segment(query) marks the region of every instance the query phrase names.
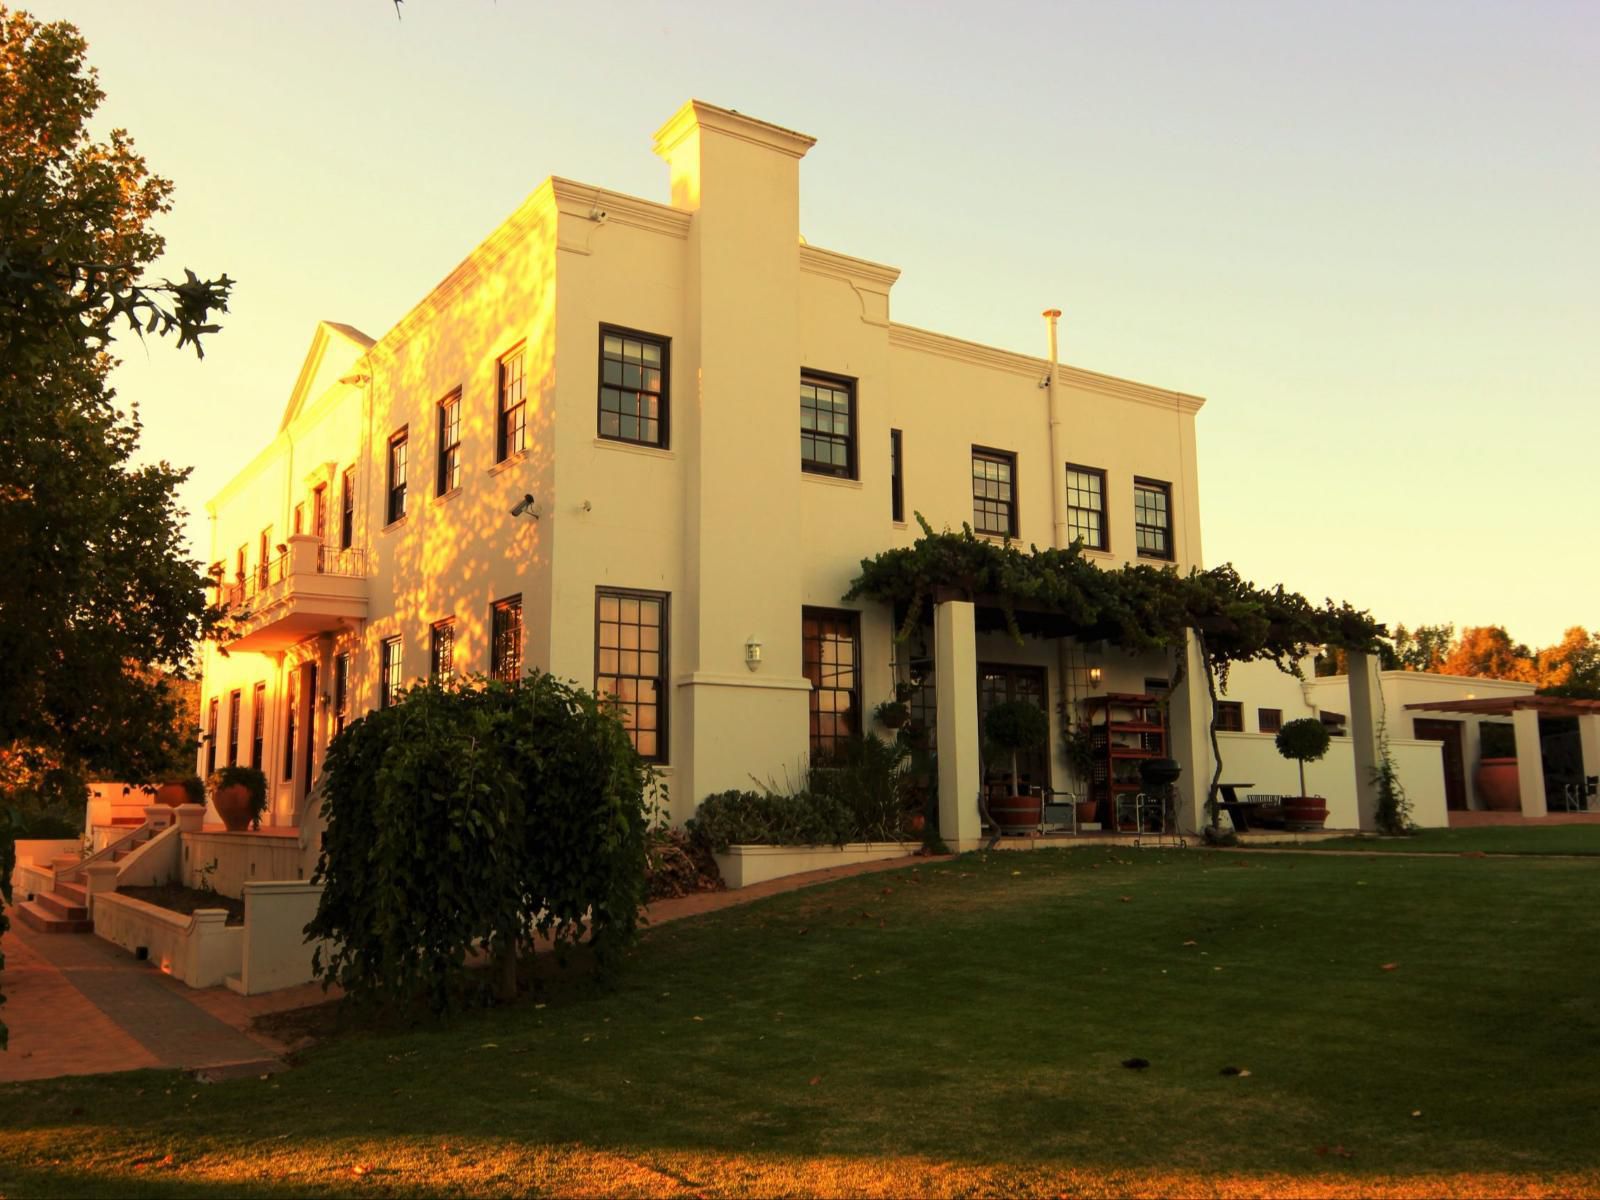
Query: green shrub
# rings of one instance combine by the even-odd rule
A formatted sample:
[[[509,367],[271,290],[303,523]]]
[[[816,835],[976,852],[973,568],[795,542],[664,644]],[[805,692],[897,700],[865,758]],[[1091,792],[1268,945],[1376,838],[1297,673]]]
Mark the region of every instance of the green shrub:
[[[692,838],[720,854],[736,844],[783,845],[840,845],[855,839],[854,819],[849,809],[835,797],[810,793],[785,794],[732,790],[707,796],[686,826]]]
[[[847,739],[830,765],[811,768],[808,773],[808,787],[813,797],[829,797],[849,812],[849,836],[843,840],[881,841],[899,837],[909,788],[906,767],[911,751],[898,741],[890,743],[869,735]]]
[[[620,722],[586,691],[537,672],[519,681],[413,689],[394,705],[352,723],[328,749],[323,788],[324,848],[314,877],[326,890],[307,936],[331,940],[332,950],[313,959],[318,974],[356,996],[402,1006],[422,1002],[438,1013],[483,990],[464,970],[468,957],[483,948],[503,966],[498,985],[505,992],[517,956],[531,954],[537,939],[548,936],[560,950],[586,939],[602,971],[612,968],[636,933],[646,885],[646,794],[654,785],[654,774],[636,755]]]
[[[208,785],[197,800],[189,783],[198,781],[181,780],[193,803],[203,803],[207,792],[214,797],[218,790],[234,786],[243,786],[249,795],[251,824],[259,830],[261,817],[267,809],[267,780],[265,774],[257,767],[233,765],[220,768],[211,775]]]

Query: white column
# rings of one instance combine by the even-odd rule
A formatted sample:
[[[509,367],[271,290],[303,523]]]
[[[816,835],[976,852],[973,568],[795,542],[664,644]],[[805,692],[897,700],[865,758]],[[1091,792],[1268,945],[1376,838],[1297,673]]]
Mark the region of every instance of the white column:
[[[1522,813],[1524,817],[1541,817],[1547,815],[1547,809],[1538,710],[1534,708],[1518,708],[1512,713]]]
[[[1372,776],[1378,762],[1377,722],[1381,697],[1377,673],[1378,659],[1363,652],[1349,651],[1348,656],[1348,673],[1350,702],[1349,733],[1352,739],[1359,828],[1365,831],[1376,831],[1377,789]]]
[[[1168,715],[1170,744],[1167,752],[1182,765],[1182,774],[1178,780],[1180,828],[1197,831],[1207,824],[1205,805],[1214,771],[1210,737],[1210,699],[1197,637],[1192,630],[1186,634],[1181,682],[1171,693]],[[1225,771],[1222,783],[1238,779],[1238,773],[1230,775]]]
[[[935,665],[940,836],[951,849],[958,852],[974,849],[981,845],[981,822],[977,801],[980,779],[974,604],[964,601],[946,601],[935,606]]]

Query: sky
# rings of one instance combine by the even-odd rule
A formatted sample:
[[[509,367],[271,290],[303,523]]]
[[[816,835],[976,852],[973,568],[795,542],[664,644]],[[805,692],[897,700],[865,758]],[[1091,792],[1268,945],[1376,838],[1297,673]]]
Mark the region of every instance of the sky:
[[[317,319],[343,320],[379,337],[551,173],[665,202],[667,167],[650,153],[652,132],[691,95],[816,136],[802,166],[802,230],[810,243],[902,268],[891,306],[896,321],[1043,356],[1042,308],[1063,309],[1063,357],[1074,365],[1207,397],[1198,421],[1204,561],[1232,561],[1248,579],[1354,603],[1393,624],[1503,624],[1520,640],[1547,645],[1572,623],[1600,628],[1600,555],[1594,554],[1600,400],[1600,6],[1590,1],[1322,0],[919,3],[404,0],[245,3],[78,0],[21,6],[80,26],[107,95],[99,127],[127,127],[153,169],[177,184],[161,272],[227,273],[238,281],[231,313],[201,363],[163,343],[123,342],[114,384],[143,419],[143,455],[195,468],[183,494],[197,559],[208,557],[203,504],[274,434]]]

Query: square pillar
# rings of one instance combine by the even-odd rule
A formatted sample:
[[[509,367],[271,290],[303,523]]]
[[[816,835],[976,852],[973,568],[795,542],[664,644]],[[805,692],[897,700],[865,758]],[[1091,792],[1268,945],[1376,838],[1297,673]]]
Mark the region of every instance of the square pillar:
[[[937,604],[934,611],[935,639],[935,672],[940,836],[953,851],[960,852],[977,848],[983,839],[977,798],[980,785],[980,734],[978,726],[975,608],[971,602],[950,600]]]
[[[1522,816],[1527,817],[1542,817],[1547,815],[1547,807],[1538,711],[1534,708],[1517,708],[1512,715],[1515,742]]]
[[[1578,723],[1582,761],[1582,771],[1586,781],[1588,776],[1600,776],[1600,714],[1591,714],[1578,717]]]
[[[1188,630],[1182,655],[1182,681],[1171,693],[1168,706],[1169,754],[1181,764],[1182,771],[1177,784],[1179,795],[1179,824],[1182,829],[1198,831],[1208,823],[1205,808],[1215,770],[1210,737],[1211,710],[1204,663],[1200,655],[1198,639],[1193,630]]]
[[[1350,704],[1349,734],[1352,739],[1359,829],[1366,831],[1375,831],[1378,796],[1373,776],[1379,760],[1377,722],[1381,707],[1380,683],[1377,675],[1378,661],[1375,656],[1353,650],[1348,652],[1348,673]]]

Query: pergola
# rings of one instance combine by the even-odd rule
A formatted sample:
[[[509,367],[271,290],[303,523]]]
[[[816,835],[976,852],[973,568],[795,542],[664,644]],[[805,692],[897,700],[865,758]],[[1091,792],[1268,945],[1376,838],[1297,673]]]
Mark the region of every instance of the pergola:
[[[1406,705],[1406,710],[1480,717],[1506,717],[1511,719],[1517,751],[1518,777],[1522,814],[1528,817],[1545,816],[1548,811],[1539,726],[1540,718],[1577,718],[1584,775],[1600,775],[1600,700],[1530,695],[1460,700],[1423,701]]]

